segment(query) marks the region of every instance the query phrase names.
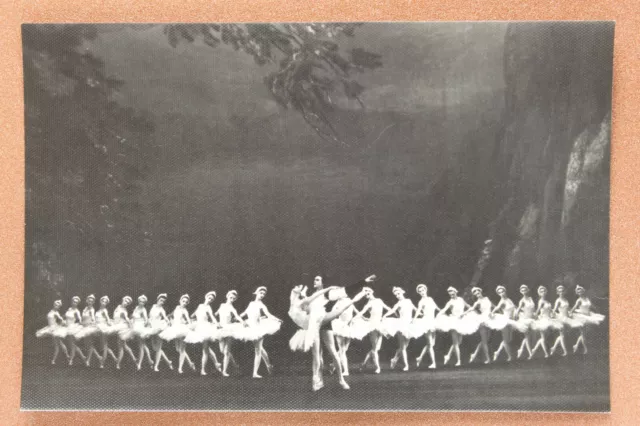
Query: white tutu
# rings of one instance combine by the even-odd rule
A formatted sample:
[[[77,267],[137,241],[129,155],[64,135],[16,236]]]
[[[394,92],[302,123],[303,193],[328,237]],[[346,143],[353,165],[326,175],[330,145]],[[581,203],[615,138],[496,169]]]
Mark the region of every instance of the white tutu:
[[[95,325],[86,325],[88,326],[83,326],[82,329],[77,332],[74,336],[76,339],[80,340],[87,337],[94,336],[100,333],[100,329]]]
[[[333,331],[336,336],[352,339],[354,334],[353,326],[350,323],[350,321],[344,321],[338,318],[331,322],[331,326]]]
[[[572,317],[576,324],[580,323],[581,324],[573,327],[580,327],[586,325],[598,325],[604,321],[605,317],[604,315],[595,313],[586,314],[580,313],[574,313]]]
[[[535,320],[531,323],[531,329],[537,331],[546,331],[552,329],[557,330],[563,328],[564,324],[559,320],[553,318],[547,317],[542,317]]]
[[[415,328],[411,326],[411,322],[405,321],[399,318],[393,318],[387,317],[382,319],[382,328],[386,331],[385,335],[394,336],[397,334],[401,334],[405,337],[410,339],[414,337]]]
[[[289,342],[289,346],[292,351],[297,351],[308,352],[312,347],[315,341],[319,341],[319,333],[317,330],[313,330],[299,329],[292,337]]]
[[[374,321],[360,317],[359,317],[351,321],[351,334],[353,339],[361,340],[372,332],[376,331],[382,335],[383,337],[387,338],[393,336],[389,332],[390,330],[384,326],[383,321]]]
[[[500,314],[496,314],[492,315],[484,316],[482,322],[483,325],[493,330],[501,330],[510,325],[510,319],[506,315]]]
[[[169,325],[167,321],[163,319],[159,319],[153,320],[154,319],[150,320],[150,329],[148,332],[150,337],[151,336],[156,336],[169,327]]]
[[[519,319],[515,321],[514,328],[518,330],[518,331],[522,333],[526,333],[532,326],[534,319],[528,318],[517,318]]]
[[[243,328],[239,334],[240,340],[249,341],[256,341],[262,338],[267,335],[272,335],[276,333],[280,329],[281,325],[281,321],[271,318],[260,318],[257,323],[250,323],[248,326]]]
[[[244,336],[244,329],[245,327],[243,323],[230,323],[223,326],[218,332],[219,339],[226,338],[232,338],[238,340],[242,340],[242,336]]]
[[[150,337],[150,336],[154,334],[154,329],[151,327],[144,324],[140,322],[134,322],[134,324],[132,328],[134,336],[134,337],[138,337],[142,339],[146,339]]]
[[[563,326],[573,328],[579,328],[583,326],[584,322],[579,320],[579,319],[574,318],[564,315],[556,317],[558,321],[562,322]]]
[[[67,325],[66,328],[67,328],[66,333],[67,336],[73,336],[75,339],[76,334],[77,334],[81,331],[83,327],[81,324],[77,323],[72,323],[74,324]]]
[[[298,327],[305,329],[308,327],[309,321],[309,314],[299,308],[292,307],[288,312],[289,316]]]
[[[108,323],[99,323],[95,326],[98,328],[100,334],[102,334],[108,336],[116,334],[119,330],[117,326],[111,325],[106,324]]]
[[[446,315],[440,314],[436,316],[436,329],[443,332],[455,331],[463,335],[469,335],[475,333],[482,323],[482,317],[478,314],[474,312],[470,312],[461,318],[450,315]]]
[[[435,319],[431,319],[422,317],[423,318],[418,318],[413,320],[410,326],[412,330],[413,337],[417,338],[421,336],[430,332],[435,332],[436,328],[435,323]]]
[[[132,340],[135,336],[133,329],[127,324],[125,323],[119,323],[114,325],[117,334],[119,339],[126,341]]]
[[[215,341],[220,339],[221,329],[217,327],[217,325],[210,322],[198,322],[193,329],[189,331],[184,339],[185,343],[193,344],[202,343],[205,341]]]
[[[63,326],[47,326],[37,330],[35,334],[37,338],[42,338],[50,336],[62,338],[65,338],[67,334],[67,328]]]
[[[166,341],[171,341],[175,339],[184,339],[187,335],[192,329],[193,325],[184,324],[176,323],[178,324],[173,324],[165,329],[157,335],[162,339]]]

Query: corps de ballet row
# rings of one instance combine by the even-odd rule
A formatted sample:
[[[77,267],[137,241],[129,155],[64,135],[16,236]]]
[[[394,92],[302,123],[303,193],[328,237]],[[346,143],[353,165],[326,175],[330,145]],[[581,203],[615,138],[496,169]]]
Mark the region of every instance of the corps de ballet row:
[[[496,302],[491,301],[479,287],[473,287],[471,293],[475,300],[470,306],[453,286],[446,289],[450,298],[442,308],[429,296],[427,286],[419,283],[415,290],[420,299],[416,307],[403,288],[393,286],[393,293],[397,300],[391,308],[376,295],[372,287],[376,277],[372,275],[356,284],[346,287],[325,287],[321,276],[315,277],[311,296],[306,286],[298,285],[291,290],[289,316],[299,328],[289,341],[290,350],[312,353],[312,389],[317,390],[323,387],[323,349],[330,353],[340,386],[349,389],[344,377],[349,375],[348,349],[352,339],[362,340],[368,337],[371,347],[361,365],[364,369],[371,361],[375,374],[380,373],[379,353],[383,338],[397,338],[397,349],[390,363],[392,370],[401,360],[404,372],[409,369],[407,350],[410,340],[425,336],[426,342],[415,362],[418,367],[427,352],[431,360],[430,369],[437,366],[434,350],[437,332],[450,333],[452,344],[442,360],[446,365],[455,355],[456,367],[461,365],[460,345],[464,336],[479,334],[479,342],[468,362],[473,362],[482,354],[484,364],[496,361],[503,351],[508,362],[512,360],[513,331],[523,335],[516,357],[521,358],[524,352],[529,359],[540,349],[546,358],[561,348],[563,357],[567,355],[565,340],[570,329],[578,330],[573,352],[581,348],[586,353],[585,326],[601,324],[605,317],[593,311],[591,301],[582,285],[575,286],[576,301],[570,305],[565,286],[557,285],[555,302],[548,301],[548,289],[541,285],[537,290],[538,301],[534,301],[526,284],[519,287],[521,297],[517,305],[509,298],[505,286],[495,287]],[[102,369],[111,357],[119,370],[126,353],[140,370],[145,362],[157,372],[162,361],[172,370],[174,366],[163,350],[163,343],[174,342],[178,356],[178,372],[182,373],[185,361],[194,372],[196,368],[188,353],[187,345],[202,345],[200,373],[205,376],[209,359],[223,376],[228,376],[229,365],[237,365],[232,352],[233,341],[253,342],[254,348],[253,378],[260,378],[259,370],[263,361],[268,372],[272,372],[272,363],[263,345],[264,338],[279,331],[283,320],[272,315],[263,301],[268,289],[262,285],[253,292],[254,298],[240,314],[234,306],[238,294],[234,289],[226,293],[226,299],[214,314],[212,307],[217,292],[211,290],[191,314],[188,309],[191,299],[187,294],[181,296],[175,309],[168,316],[164,306],[168,297],[165,293],[157,295],[155,303],[147,313],[147,296],[140,295],[130,317],[128,310],[134,299],[126,295],[109,315],[109,296],[101,296],[97,310],[95,295],[87,295],[84,308],[80,311],[81,297],[73,296],[69,309],[61,316],[62,300],[56,300],[47,316],[48,325],[35,333],[38,338],[49,336],[53,339],[53,365],[62,350],[70,366],[78,355],[88,367],[94,355]],[[489,339],[491,329],[501,332],[502,340],[496,351],[490,356]],[[111,335],[118,345],[116,353],[108,346]],[[223,357],[220,363],[213,347],[215,341]],[[546,339],[552,334],[555,340],[549,352]],[[365,306],[359,311],[354,304],[366,298]],[[352,297],[347,296],[347,289],[359,291]],[[138,355],[129,345],[132,341],[137,345]],[[81,341],[85,352],[78,346]]]

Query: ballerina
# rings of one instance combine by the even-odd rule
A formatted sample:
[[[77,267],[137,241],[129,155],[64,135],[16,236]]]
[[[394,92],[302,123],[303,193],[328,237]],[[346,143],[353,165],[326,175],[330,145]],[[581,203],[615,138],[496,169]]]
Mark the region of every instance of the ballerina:
[[[164,340],[158,335],[163,331],[170,326],[170,321],[163,306],[167,298],[167,293],[162,293],[157,295],[156,302],[151,308],[149,312],[149,319],[152,330],[151,335],[151,340],[152,348],[155,354],[154,371],[159,372],[160,361],[164,360],[170,370],[173,370],[173,365],[162,349]]]
[[[254,359],[253,378],[263,378],[259,374],[259,368],[263,360],[269,374],[272,374],[272,365],[268,355],[263,346],[263,341],[265,336],[274,334],[280,329],[282,321],[271,314],[265,305],[262,301],[266,294],[268,288],[261,286],[254,290],[255,300],[250,303],[244,312],[240,314],[240,318],[247,317],[247,326],[243,331],[243,340],[254,342]]]
[[[397,336],[398,348],[390,362],[390,368],[394,370],[401,356],[404,364],[403,371],[409,371],[409,366],[407,354],[407,349],[410,339],[414,337],[413,331],[411,325],[412,315],[416,308],[411,300],[405,297],[405,290],[399,287],[394,287],[392,291],[398,301],[391,310],[386,313],[383,318],[383,326],[390,332],[388,334]],[[397,312],[399,316],[398,318],[388,318]]]
[[[392,310],[380,299],[375,297],[373,289],[369,287],[363,287],[364,294],[368,301],[361,311],[354,316],[352,323],[353,334],[354,338],[362,339],[363,337],[368,335],[371,343],[371,348],[367,353],[361,365],[361,370],[365,368],[370,359],[373,361],[375,369],[373,373],[380,374],[379,350],[380,352],[383,337],[390,337],[387,330],[382,323],[383,314],[387,311]],[[368,319],[364,319],[365,313],[369,313]]]
[[[145,341],[152,335],[153,330],[150,326],[149,317],[145,306],[148,300],[148,298],[144,295],[138,296],[138,304],[134,309],[132,316],[132,327],[134,334],[134,339],[137,340],[139,351],[137,367],[137,370],[141,370],[143,360],[146,358],[151,368],[154,368],[154,363],[151,357],[150,350]]]
[[[189,332],[185,338],[185,343],[192,344],[202,343],[201,372],[199,373],[203,376],[207,375],[205,367],[210,356],[216,369],[221,372],[221,365],[214,350],[209,344],[219,339],[221,326],[215,318],[212,311],[211,305],[215,299],[216,295],[216,291],[211,291],[205,294],[204,303],[200,304],[192,316],[195,320],[195,326],[193,330]]]
[[[520,328],[519,329],[524,335],[521,345],[517,352],[517,358],[520,358],[525,348],[531,358],[532,353],[530,343],[533,337],[533,333],[531,326],[534,320],[534,316],[536,308],[536,304],[535,303],[529,294],[529,289],[527,285],[522,284],[519,289],[522,296],[515,313]]]
[[[102,365],[102,358],[94,346],[94,336],[98,335],[101,332],[97,326],[94,306],[95,300],[95,296],[92,294],[86,297],[86,305],[82,312],[81,319],[82,329],[76,333],[75,338],[79,341],[84,341],[87,356],[85,362],[87,367],[89,367],[91,358],[94,354]]]
[[[503,349],[506,354],[508,363],[512,360],[511,344],[513,332],[513,328],[516,326],[515,317],[515,313],[516,307],[513,301],[508,297],[505,286],[497,286],[495,292],[500,296],[500,300],[490,314],[496,319],[501,317],[506,323],[504,327],[500,330],[502,335],[502,341],[493,356],[493,361],[495,362]]]
[[[191,329],[192,323],[187,308],[190,301],[190,297],[187,293],[180,297],[179,302],[172,314],[173,319],[171,325],[159,334],[160,337],[166,341],[174,341],[175,347],[179,355],[178,371],[179,375],[183,373],[183,366],[186,359],[190,368],[194,371],[196,371],[195,365],[191,360],[186,350],[186,343],[183,341]]]
[[[47,320],[48,324],[47,326],[36,331],[36,338],[42,338],[51,335],[54,348],[53,358],[50,364],[54,365],[61,349],[68,360],[69,358],[69,354],[67,348],[64,343],[63,340],[66,335],[66,328],[64,325],[64,320],[60,314],[59,311],[62,306],[61,300],[55,300],[52,308],[47,315]]]
[[[350,389],[342,374],[342,367],[335,348],[335,341],[333,333],[329,328],[332,321],[337,318],[350,306],[363,298],[367,291],[363,289],[348,303],[344,303],[340,309],[325,311],[325,306],[328,301],[326,294],[332,291],[335,293],[329,299],[338,300],[338,294],[345,290],[335,286],[323,288],[322,277],[318,276],[314,280],[315,292],[310,296],[306,297],[306,287],[298,286],[291,291],[289,315],[301,329],[296,332],[290,341],[290,348],[294,351],[298,350],[305,351],[312,350],[312,390],[317,391],[324,387],[322,376],[322,358],[321,347],[323,343],[332,356],[339,378],[339,384],[344,389]],[[372,282],[376,276],[369,276],[366,282]]]
[[[533,348],[529,360],[534,356],[538,348],[542,349],[545,358],[549,357],[546,345],[546,334],[549,329],[560,329],[563,325],[561,321],[552,318],[553,309],[551,303],[546,299],[547,291],[546,287],[540,286],[538,289],[538,293],[539,297],[536,314],[536,320],[534,320],[531,326],[532,329],[539,332],[539,338]]]
[[[76,352],[85,363],[87,358],[77,344],[77,340],[76,336],[82,329],[81,321],[82,321],[81,315],[78,306],[81,300],[79,296],[74,296],[72,299],[71,305],[65,313],[65,319],[67,330],[67,344],[71,349],[69,360],[69,365],[72,365],[76,354]]]
[[[338,353],[341,364],[343,376],[349,376],[349,366],[347,354],[353,334],[352,326],[350,324],[354,316],[358,312],[344,289],[336,290],[335,296],[337,299],[332,309],[332,313],[338,311],[342,312],[338,317],[331,322],[332,329],[336,338]]]
[[[231,352],[232,343],[234,338],[239,339],[242,331],[242,327],[246,326],[246,322],[239,316],[233,304],[237,298],[237,290],[230,290],[226,295],[226,302],[222,303],[215,314],[218,315],[220,324],[222,327],[219,343],[220,350],[223,355],[223,359],[222,376],[229,377],[228,370],[229,363],[233,364],[237,369],[238,366]],[[232,322],[235,319],[237,323]]]
[[[440,309],[431,297],[428,296],[428,287],[424,284],[420,284],[416,287],[416,291],[421,297],[417,307],[413,322],[416,332],[416,336],[425,335],[426,339],[426,343],[420,354],[416,359],[416,367],[419,367],[428,349],[432,361],[428,368],[432,369],[436,369],[436,361],[434,349],[436,340],[435,325],[435,315]],[[421,314],[422,316],[418,318]]]
[[[579,346],[581,344],[583,348],[583,354],[587,355],[587,348],[585,338],[585,329],[587,325],[598,325],[605,319],[604,315],[592,312],[592,304],[589,298],[585,294],[586,292],[583,286],[577,285],[575,291],[578,296],[578,298],[569,313],[577,322],[576,323],[580,330],[580,334],[573,348],[573,353],[576,353]]]
[[[118,353],[116,363],[116,368],[119,369],[125,352],[129,355],[133,362],[137,365],[137,360],[132,350],[127,343],[127,342],[133,338],[133,331],[131,327],[131,322],[129,318],[127,308],[133,301],[130,296],[124,296],[121,303],[114,309],[113,318],[114,326],[117,331]]]
[[[565,296],[565,287],[562,285],[557,285],[556,290],[558,296],[554,304],[553,313],[558,320],[561,321],[563,326],[558,328],[558,335],[550,351],[550,355],[554,355],[559,345],[563,351],[562,357],[566,357],[567,355],[565,336],[565,331],[567,327],[576,328],[581,326],[581,322],[572,318],[569,316],[570,305]]]
[[[107,308],[110,301],[109,296],[102,296],[100,299],[100,307],[95,314],[96,324],[99,330],[100,343],[102,354],[100,361],[100,368],[104,369],[104,363],[110,355],[114,361],[117,362],[117,358],[113,351],[108,347],[108,337],[116,333],[117,329],[112,325]]]
[[[462,341],[462,334],[471,334],[477,330],[479,324],[468,321],[462,321],[461,316],[465,310],[471,307],[462,298],[458,296],[458,290],[451,286],[446,290],[451,298],[436,317],[436,329],[443,332],[451,332],[452,343],[447,353],[444,357],[444,364],[448,363],[454,351],[458,360],[455,366],[460,366],[461,362],[460,345]],[[450,311],[450,315],[446,314]]]
[[[471,291],[472,295],[477,299],[473,306],[466,311],[463,315],[467,321],[470,316],[475,316],[474,320],[480,323],[478,330],[480,337],[480,342],[470,357],[470,363],[473,363],[482,348],[485,358],[484,364],[489,364],[491,360],[490,358],[488,345],[490,334],[489,324],[491,320],[489,317],[492,311],[493,305],[489,298],[483,295],[481,287],[473,287]],[[479,317],[477,312],[477,311],[479,311]]]

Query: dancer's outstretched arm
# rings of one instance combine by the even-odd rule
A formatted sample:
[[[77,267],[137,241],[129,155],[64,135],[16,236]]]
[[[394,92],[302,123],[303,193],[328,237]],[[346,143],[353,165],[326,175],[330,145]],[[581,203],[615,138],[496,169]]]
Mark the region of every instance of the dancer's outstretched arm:
[[[278,321],[283,322],[282,320],[278,318],[271,314],[264,303],[261,303],[261,310],[264,314],[266,316],[269,318],[274,319]]]
[[[334,289],[338,289],[340,287],[335,286],[331,286],[315,292],[315,293],[310,296],[306,297],[302,300],[301,305],[304,309],[307,306],[314,300],[322,295],[323,295]]]

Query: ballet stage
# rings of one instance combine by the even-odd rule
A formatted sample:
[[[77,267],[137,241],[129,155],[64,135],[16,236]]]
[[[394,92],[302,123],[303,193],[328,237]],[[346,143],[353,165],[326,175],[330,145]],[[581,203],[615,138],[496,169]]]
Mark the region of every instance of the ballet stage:
[[[50,366],[43,362],[24,365],[23,380],[22,409],[32,410],[284,410],[288,411],[311,410],[380,410],[458,410],[509,411],[532,410],[555,411],[610,411],[608,361],[606,351],[593,351],[586,356],[578,355],[487,365],[478,364],[427,370],[427,361],[418,370],[413,364],[411,372],[389,371],[386,363],[381,374],[361,373],[354,366],[348,381],[352,389],[346,392],[338,386],[336,378],[325,374],[325,388],[317,392],[311,392],[311,381],[306,363],[294,364],[276,366],[273,376],[264,375],[264,379],[253,379],[249,376],[251,364],[235,376],[223,379],[215,370],[204,377],[188,370],[182,375],[169,371],[155,373],[148,369],[136,373],[130,364],[118,371],[111,366],[102,370],[77,366]]]

